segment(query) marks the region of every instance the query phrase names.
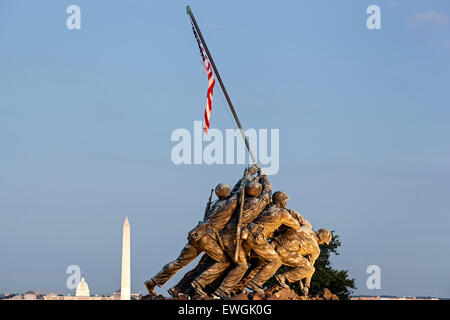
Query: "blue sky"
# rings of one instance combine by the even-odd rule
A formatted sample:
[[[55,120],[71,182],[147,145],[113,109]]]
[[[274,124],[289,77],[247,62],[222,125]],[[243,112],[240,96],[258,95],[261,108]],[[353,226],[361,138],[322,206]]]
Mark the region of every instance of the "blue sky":
[[[270,178],[276,190],[283,189],[290,195],[289,206],[301,212],[316,228],[329,227],[342,237],[341,254],[332,261],[356,279],[359,294],[429,295],[450,297],[449,213],[450,165],[449,127],[450,11],[449,1],[287,1],[283,2],[247,1],[170,1],[41,1],[1,0],[0,5],[0,271],[0,293],[38,290],[66,293],[67,265],[79,265],[93,293],[110,293],[120,287],[121,227],[126,215],[130,218],[132,247],[132,292],[144,292],[143,282],[155,274],[165,263],[175,258],[185,243],[186,234],[202,216],[209,189],[221,181],[233,184],[242,173],[243,165],[174,165],[170,159],[172,131],[180,127],[192,131],[194,120],[202,120],[207,84],[185,9],[190,3],[245,128],[280,128],[280,171]],[[213,102],[212,127],[221,129],[235,127],[217,85]],[[81,30],[66,29],[66,8],[73,3],[81,7]],[[366,7],[377,3],[381,9],[381,30],[366,29]],[[375,264],[381,266],[381,290],[366,289],[366,267]],[[182,270],[163,289],[179,280]]]

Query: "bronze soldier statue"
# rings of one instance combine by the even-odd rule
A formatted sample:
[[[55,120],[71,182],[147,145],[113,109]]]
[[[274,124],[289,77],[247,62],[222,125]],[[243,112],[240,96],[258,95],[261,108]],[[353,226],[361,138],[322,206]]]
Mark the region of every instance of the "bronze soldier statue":
[[[176,298],[180,293],[189,294],[192,281],[200,274],[210,267],[214,261],[205,254],[195,268],[185,274],[181,280],[176,285],[170,293]],[[253,252],[251,252],[253,268],[245,278],[240,281],[237,285],[233,287],[232,293],[243,292],[249,282],[262,268],[257,264],[263,264],[266,262],[262,260]],[[302,217],[302,215],[294,210],[286,208],[290,213],[299,223],[302,229],[309,228],[312,232],[312,226],[307,220]],[[216,289],[225,275],[220,275],[216,280],[208,285],[208,291],[212,292]],[[250,253],[245,240],[243,246],[244,252]],[[279,193],[271,197],[277,202]],[[276,231],[283,231],[284,224]],[[259,220],[262,214],[256,219]],[[242,233],[246,232],[245,227]],[[264,211],[268,210],[267,206]],[[285,196],[287,200],[287,195],[285,195]]]
[[[227,297],[233,288],[243,277],[248,267],[247,263],[246,254],[242,247],[241,243],[236,243],[236,231],[239,219],[235,214],[225,227],[221,234],[225,249],[229,257],[233,257],[237,251],[238,255],[234,268],[230,270],[221,284],[214,292],[212,296],[219,297]],[[243,207],[242,214],[240,218],[240,223],[241,228],[246,227],[249,223],[253,222],[271,201],[271,192],[272,188],[267,176],[259,171],[258,179],[248,182],[245,186],[245,191],[246,197],[243,203]],[[219,277],[222,273],[216,273],[214,280]]]
[[[248,250],[252,250],[259,258],[261,262],[259,271],[247,285],[248,288],[256,292],[260,293],[264,292],[262,288],[265,282],[274,275],[282,263],[281,259],[273,247],[269,244],[268,239],[272,238],[274,231],[283,225],[293,229],[298,229],[306,223],[302,217],[297,215],[293,215],[286,207],[286,202],[289,198],[285,192],[278,191],[273,194],[272,199],[273,204],[264,210],[253,223],[249,224],[244,233],[247,231],[248,235],[244,243]]]
[[[227,256],[222,238],[219,232],[223,230],[232,217],[233,212],[237,208],[237,204],[232,210],[230,209],[226,211],[226,214],[222,213],[215,213],[211,216],[208,216],[208,220],[215,233],[215,238],[219,244],[223,254],[219,257],[216,258],[209,256],[215,260],[215,263],[211,265],[191,282],[192,287],[199,296],[207,296],[206,292],[204,292],[204,287],[216,280],[230,265],[230,260]],[[259,165],[255,164],[250,169],[245,171],[243,177],[233,190],[235,195],[237,195],[239,190],[244,184],[245,182],[250,180],[253,175],[260,170]],[[238,199],[236,203],[240,203]]]
[[[168,290],[168,293],[173,297],[179,297],[180,294],[190,294],[194,289],[192,286],[192,282],[200,275],[204,272],[216,262],[210,258],[207,254],[203,254],[200,260],[195,267],[191,270],[185,273],[178,283],[173,287]],[[202,290],[203,291],[204,287]]]
[[[270,244],[279,256],[283,264],[292,268],[286,272],[276,275],[275,278],[281,286],[289,289],[289,283],[299,282],[302,293],[307,297],[308,294],[311,278],[315,271],[314,264],[320,253],[319,245],[323,243],[329,244],[331,237],[331,233],[326,229],[320,229],[317,233],[312,230],[310,226],[305,225],[297,230],[290,229],[273,238]],[[260,263],[253,269],[250,272],[233,290],[235,292],[242,292],[249,282],[257,275],[264,265],[260,260]]]
[[[167,264],[151,279],[145,282],[146,289],[150,295],[156,296],[155,287],[164,285],[174,274],[187,265],[203,252],[204,252],[216,262],[196,279],[196,283],[200,283],[210,281],[211,273],[220,273],[226,270],[229,265],[228,259],[223,249],[223,245],[219,236],[219,233],[224,227],[230,219],[232,214],[236,208],[238,203],[238,191],[249,175],[253,175],[260,168],[257,164],[248,169],[246,168],[244,175],[230,192],[230,185],[219,183],[215,189],[215,192],[218,198],[211,206],[205,215],[205,219],[196,226],[188,235],[188,243],[182,250],[178,258]]]
[[[331,232],[327,229],[323,228],[315,232],[308,228],[301,228],[297,231],[293,230],[289,230],[274,238],[271,244],[282,260],[283,264],[293,268],[274,277],[282,287],[289,288],[286,282],[290,283],[299,282],[302,293],[306,296],[308,295],[311,279],[315,271],[314,264],[320,253],[319,245],[324,243],[328,245],[332,237]]]

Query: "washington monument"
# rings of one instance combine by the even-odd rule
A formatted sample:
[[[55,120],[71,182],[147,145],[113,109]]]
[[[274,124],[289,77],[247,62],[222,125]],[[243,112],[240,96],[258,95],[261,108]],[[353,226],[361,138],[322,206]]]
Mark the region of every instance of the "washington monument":
[[[121,300],[130,300],[131,288],[130,260],[130,226],[127,216],[123,225],[123,232],[122,255],[122,263],[121,286]]]

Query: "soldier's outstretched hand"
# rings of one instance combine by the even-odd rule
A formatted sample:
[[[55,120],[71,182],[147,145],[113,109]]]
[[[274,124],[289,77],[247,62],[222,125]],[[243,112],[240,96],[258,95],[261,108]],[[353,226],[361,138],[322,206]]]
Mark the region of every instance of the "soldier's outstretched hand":
[[[252,176],[258,172],[262,171],[261,170],[260,166],[257,163],[253,165],[252,166],[250,169],[250,173]]]

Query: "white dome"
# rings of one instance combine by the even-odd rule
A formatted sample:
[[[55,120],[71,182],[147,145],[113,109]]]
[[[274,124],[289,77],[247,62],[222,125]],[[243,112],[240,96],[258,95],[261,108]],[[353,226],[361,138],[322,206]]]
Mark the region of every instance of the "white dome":
[[[86,297],[90,296],[90,292],[89,287],[84,278],[83,276],[82,279],[78,285],[76,291],[76,296],[85,297]]]

